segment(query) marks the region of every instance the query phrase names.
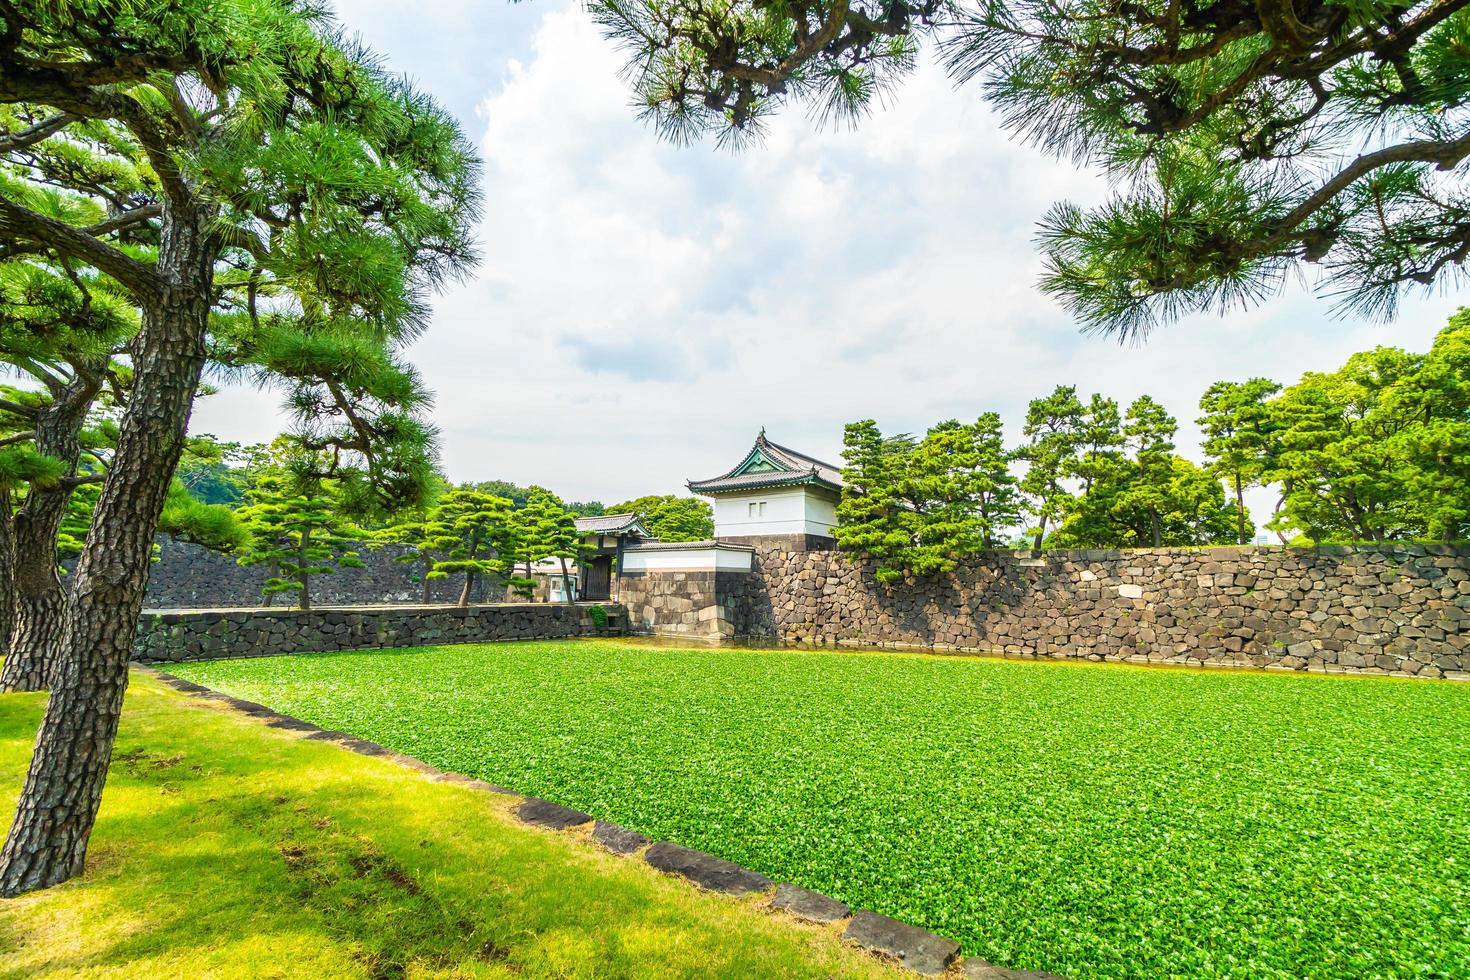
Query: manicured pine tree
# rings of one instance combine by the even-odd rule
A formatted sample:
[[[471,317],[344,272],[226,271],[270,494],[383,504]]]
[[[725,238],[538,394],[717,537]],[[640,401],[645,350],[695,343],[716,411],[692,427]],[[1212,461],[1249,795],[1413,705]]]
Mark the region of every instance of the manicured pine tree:
[[[420,511],[411,517],[399,521],[376,533],[376,538],[381,541],[404,546],[404,551],[395,560],[418,566],[421,583],[421,603],[431,604],[433,581],[446,575],[434,576],[435,564],[446,556],[460,542],[449,523],[436,518],[431,509]]]
[[[551,556],[559,560],[563,585],[563,593],[566,603],[574,601],[572,582],[567,563],[568,559],[577,560],[583,559],[580,535],[576,531],[575,516],[566,510],[559,498],[543,487],[531,486],[525,508],[516,512],[517,521],[521,528],[524,552],[531,563]]]
[[[523,540],[515,519],[510,499],[461,488],[446,493],[431,512],[431,520],[445,526],[454,539],[446,558],[435,562],[431,576],[436,579],[458,574],[465,576],[457,605],[468,606],[476,583],[481,577],[510,577],[512,588],[524,588],[523,581],[514,578],[514,566],[523,556]]]
[[[1236,505],[1238,544],[1248,544],[1251,531],[1247,528],[1244,490],[1260,481],[1271,465],[1269,454],[1275,444],[1274,425],[1269,400],[1282,390],[1280,385],[1265,378],[1253,378],[1243,382],[1220,381],[1211,385],[1201,398],[1200,409],[1205,413],[1197,420],[1204,433],[1203,450],[1214,472],[1230,484]]]
[[[366,535],[336,513],[339,493],[333,483],[316,476],[312,463],[298,447],[279,439],[275,448],[275,466],[255,474],[247,494],[247,505],[235,513],[247,535],[239,560],[242,565],[267,564],[270,572],[261,590],[268,606],[277,594],[295,595],[297,609],[312,609],[311,577],[336,573],[341,568],[365,568],[357,551]]]
[[[142,316],[129,348],[131,386],[89,537],[77,565],[56,680],[0,863],[0,894],[11,895],[62,881],[80,872],[110,759],[155,530],[169,494],[202,369],[210,356],[272,376],[298,377],[292,407],[321,421],[320,440],[365,463],[364,482],[384,504],[408,490],[423,466],[423,452],[382,447],[423,445],[424,428],[402,441],[409,413],[357,409],[370,395],[387,406],[401,393],[382,371],[377,391],[343,381],[344,359],[309,358],[297,376],[287,339],[377,353],[384,365],[425,320],[424,292],[468,262],[476,199],[476,161],[451,118],[344,38],[319,8],[280,0],[181,0],[175,3],[130,6],[123,17],[70,2],[0,4],[0,61],[6,66],[0,101],[11,113],[0,125],[0,245],[7,257],[44,256],[49,266],[108,277]],[[110,166],[46,168],[33,162],[79,156],[79,149]]]

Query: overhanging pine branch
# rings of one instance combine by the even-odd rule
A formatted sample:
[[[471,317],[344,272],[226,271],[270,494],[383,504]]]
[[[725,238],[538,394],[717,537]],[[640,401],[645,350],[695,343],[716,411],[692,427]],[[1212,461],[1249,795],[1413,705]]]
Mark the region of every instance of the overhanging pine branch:
[[[152,267],[97,239],[83,230],[32,211],[0,194],[0,238],[33,242],[90,265],[128,287],[142,301],[155,301],[163,295],[164,283]]]

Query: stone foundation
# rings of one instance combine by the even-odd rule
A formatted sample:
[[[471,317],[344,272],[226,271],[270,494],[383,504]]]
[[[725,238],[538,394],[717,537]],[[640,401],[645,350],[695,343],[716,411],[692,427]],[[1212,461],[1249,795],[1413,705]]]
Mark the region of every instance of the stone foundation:
[[[741,602],[751,577],[750,573],[718,571],[653,571],[649,572],[624,572],[620,580],[619,597],[628,612],[630,630],[643,633],[711,640],[734,639],[739,625],[749,619]]]
[[[307,611],[268,609],[219,609],[182,612],[144,611],[134,643],[134,658],[143,661],[178,661],[390,647],[576,637],[622,632],[627,617],[622,605],[602,603],[608,614],[608,626],[599,632],[590,615],[591,604],[525,604],[470,606],[398,606],[327,608]]]

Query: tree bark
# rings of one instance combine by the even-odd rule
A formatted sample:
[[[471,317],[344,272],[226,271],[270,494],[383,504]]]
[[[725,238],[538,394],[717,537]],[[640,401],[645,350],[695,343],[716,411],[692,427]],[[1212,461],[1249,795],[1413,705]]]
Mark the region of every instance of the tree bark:
[[[572,592],[568,570],[565,556],[558,556],[560,561],[562,576],[565,602],[570,603],[575,601]]]
[[[310,546],[310,530],[303,530],[299,541],[298,558],[298,567],[302,570],[297,574],[300,585],[299,608],[305,611],[309,611],[311,607],[309,572],[306,571],[308,560],[307,554]]]
[[[1248,544],[1245,526],[1245,517],[1243,501],[1243,487],[1240,475],[1237,471],[1234,476],[1235,492],[1237,507],[1238,537],[1238,543],[1242,545]]]
[[[69,484],[31,488],[14,521],[13,626],[3,667],[0,671],[0,692],[36,691],[51,684],[63,637],[68,599],[59,575],[57,539],[74,491]],[[74,475],[80,454],[80,432],[100,385],[97,376],[80,376],[52,391],[53,399],[36,421],[35,450],[66,464],[66,476]]]
[[[192,403],[205,359],[205,340],[215,248],[207,230],[213,216],[198,210],[182,211],[170,203],[165,209],[157,270],[167,287],[143,308],[142,326],[133,344],[134,383],[131,398],[121,421],[116,452],[96,506],[89,537],[78,564],[57,673],[13,823],[0,856],[0,895],[9,896],[63,882],[81,872],[106,778],[128,676],[128,664],[147,579],[154,534],[183,445]]]
[[[432,569],[432,560],[425,556],[424,560],[421,602],[425,605],[431,604],[432,600],[432,581],[428,576]]]
[[[12,534],[12,504],[10,491],[0,488],[0,642],[7,646],[12,632],[14,613],[13,571],[15,556]]]

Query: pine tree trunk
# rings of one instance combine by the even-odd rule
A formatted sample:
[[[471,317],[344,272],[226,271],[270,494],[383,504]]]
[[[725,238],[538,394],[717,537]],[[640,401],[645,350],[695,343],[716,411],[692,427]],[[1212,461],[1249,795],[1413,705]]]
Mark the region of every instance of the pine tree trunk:
[[[575,601],[572,592],[569,574],[566,562],[565,556],[558,556],[560,562],[563,584],[565,602],[570,604]]]
[[[311,602],[309,574],[306,570],[308,559],[307,554],[310,544],[310,530],[304,530],[301,534],[298,553],[298,567],[302,569],[299,573],[298,579],[301,587],[299,598],[299,608],[305,611],[311,610]]]
[[[1161,532],[1159,519],[1156,507],[1150,506],[1149,511],[1151,526],[1152,547],[1157,548],[1161,547]]]
[[[1245,513],[1243,501],[1243,490],[1241,478],[1238,471],[1235,475],[1235,494],[1237,506],[1238,536],[1240,545],[1244,545],[1248,543],[1245,526]]]
[[[10,491],[0,489],[0,642],[8,646],[13,626],[14,607],[13,570],[15,555],[12,534],[12,507]]]
[[[472,570],[465,573],[465,580],[457,605],[461,607],[466,607],[469,603],[475,580],[475,574]]]
[[[133,640],[144,598],[154,533],[182,447],[193,399],[205,359],[204,341],[209,310],[214,248],[206,239],[209,215],[176,213],[166,204],[157,270],[169,285],[157,301],[144,306],[142,327],[133,344],[134,385],[120,425],[115,456],[96,506],[88,540],[78,564],[56,677],[12,826],[0,857],[0,895],[11,896],[63,882],[81,872],[104,786],[121,710]]]
[[[58,573],[57,539],[74,491],[70,485],[32,488],[14,520],[13,623],[4,664],[0,671],[0,692],[41,690],[50,684],[59,654],[69,602]],[[74,475],[80,454],[80,433],[100,383],[93,379],[80,377],[53,390],[53,400],[36,422],[35,450],[66,463],[66,476]]]
[[[421,600],[422,604],[427,605],[432,603],[432,580],[427,577],[432,568],[432,560],[425,558],[424,565]]]

